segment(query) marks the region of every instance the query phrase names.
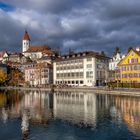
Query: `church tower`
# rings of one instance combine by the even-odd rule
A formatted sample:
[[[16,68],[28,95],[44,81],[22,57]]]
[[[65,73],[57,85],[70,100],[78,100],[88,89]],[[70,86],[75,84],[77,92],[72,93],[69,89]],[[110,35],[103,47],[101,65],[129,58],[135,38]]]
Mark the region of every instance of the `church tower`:
[[[30,45],[30,39],[29,35],[27,31],[25,31],[22,42],[22,51],[23,53],[29,49]]]

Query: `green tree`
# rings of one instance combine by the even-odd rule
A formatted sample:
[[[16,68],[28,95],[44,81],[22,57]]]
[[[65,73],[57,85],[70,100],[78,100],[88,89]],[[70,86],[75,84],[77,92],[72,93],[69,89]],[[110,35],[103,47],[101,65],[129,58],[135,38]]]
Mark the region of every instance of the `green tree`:
[[[121,53],[121,52],[119,47],[116,47],[113,55],[116,55],[117,53]]]
[[[132,49],[132,47],[129,47],[128,50],[128,54]]]
[[[101,55],[103,56],[107,56],[106,55],[104,51],[101,51]]]

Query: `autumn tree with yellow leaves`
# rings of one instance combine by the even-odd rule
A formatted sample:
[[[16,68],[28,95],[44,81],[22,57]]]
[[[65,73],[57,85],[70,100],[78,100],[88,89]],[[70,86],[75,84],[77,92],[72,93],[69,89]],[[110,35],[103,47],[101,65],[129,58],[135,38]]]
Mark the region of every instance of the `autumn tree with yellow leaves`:
[[[21,72],[17,69],[11,69],[11,78],[9,82],[9,84],[14,86],[19,85],[19,84],[24,82],[24,80],[23,73]]]
[[[7,75],[5,71],[1,69],[0,70],[0,84],[1,84],[5,83],[7,79]]]

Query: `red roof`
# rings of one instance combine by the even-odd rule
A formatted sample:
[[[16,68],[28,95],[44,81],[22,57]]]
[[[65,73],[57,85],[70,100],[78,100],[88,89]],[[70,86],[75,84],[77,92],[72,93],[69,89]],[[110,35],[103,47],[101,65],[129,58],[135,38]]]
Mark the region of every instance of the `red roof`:
[[[23,38],[23,40],[29,40],[30,42],[30,38],[29,35],[27,31],[25,31]]]
[[[50,48],[46,45],[42,45],[44,46],[30,46],[28,50],[25,52],[30,52],[28,53],[35,52],[39,52],[50,51]]]

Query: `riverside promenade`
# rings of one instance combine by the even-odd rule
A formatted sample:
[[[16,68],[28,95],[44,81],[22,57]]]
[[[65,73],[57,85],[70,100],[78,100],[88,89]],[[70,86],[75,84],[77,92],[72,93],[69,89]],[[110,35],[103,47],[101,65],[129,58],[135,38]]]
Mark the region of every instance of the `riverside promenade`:
[[[130,96],[139,96],[140,98],[140,88],[123,88],[109,89],[106,87],[97,87],[99,88],[95,87],[68,87],[64,88],[55,88],[54,91],[61,92],[85,92],[86,94],[86,92],[90,93],[88,92],[92,93],[91,92],[99,94],[106,94],[115,95]]]
[[[87,93],[86,92],[90,93],[103,94],[117,95],[126,96],[139,96],[140,98],[140,88],[123,88],[109,89],[106,87],[97,87],[99,88],[95,87],[69,87],[53,88],[40,88],[24,87],[14,87],[8,86],[10,87],[0,87],[1,90],[14,90],[29,91],[42,91],[57,92],[83,92]]]

